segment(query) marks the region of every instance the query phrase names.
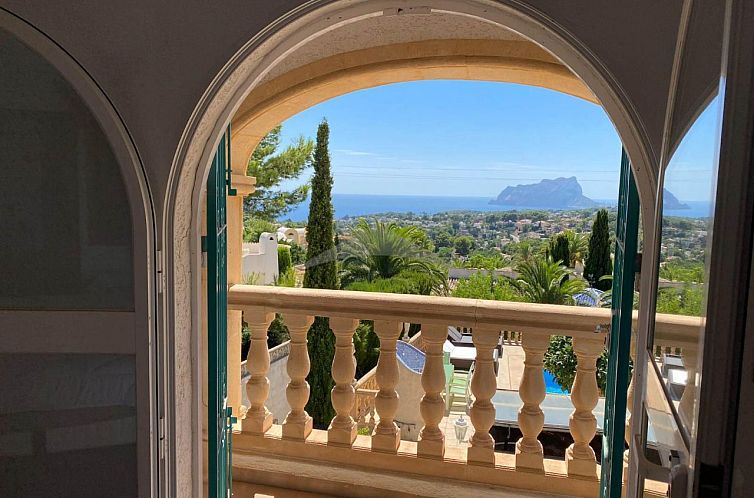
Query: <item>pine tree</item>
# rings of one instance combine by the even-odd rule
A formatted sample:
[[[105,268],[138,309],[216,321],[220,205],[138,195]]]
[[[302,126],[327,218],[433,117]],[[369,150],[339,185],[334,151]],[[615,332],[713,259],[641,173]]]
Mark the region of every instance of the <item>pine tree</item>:
[[[602,209],[597,212],[590,236],[587,256],[585,262],[584,276],[589,281],[592,286],[601,290],[609,290],[612,284],[609,279],[603,280],[599,280],[603,276],[612,274],[612,268],[608,219],[608,213],[606,209]]]
[[[319,289],[337,289],[336,255],[334,234],[333,211],[331,193],[333,181],[330,169],[330,158],[328,149],[329,127],[327,121],[323,120],[318,129],[313,161],[314,173],[307,229],[307,256],[304,287]],[[308,348],[311,366],[307,380],[310,386],[310,397],[305,409],[312,416],[315,428],[327,428],[335,414],[330,397],[334,385],[331,373],[331,369],[335,348],[335,337],[329,327],[329,319],[317,316],[308,334]]]
[[[310,139],[299,137],[285,149],[280,150],[281,140],[281,125],[278,125],[264,136],[254,151],[247,166],[247,175],[256,178],[255,191],[244,200],[246,216],[253,220],[262,220],[270,222],[282,217],[297,205],[305,200],[309,192],[308,182],[289,190],[281,189],[281,183],[298,179],[310,165],[315,142]]]

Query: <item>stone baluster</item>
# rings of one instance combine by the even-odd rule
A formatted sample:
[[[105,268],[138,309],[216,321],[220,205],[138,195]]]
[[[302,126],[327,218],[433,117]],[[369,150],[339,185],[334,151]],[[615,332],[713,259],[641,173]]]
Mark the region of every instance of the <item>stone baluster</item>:
[[[495,409],[491,401],[496,392],[497,381],[494,369],[493,352],[500,339],[500,331],[496,328],[485,328],[477,326],[473,330],[473,340],[476,351],[475,367],[471,381],[471,390],[475,398],[471,407],[470,418],[474,428],[474,434],[471,439],[467,455],[467,463],[493,466],[495,461],[494,450],[494,440],[489,431],[495,420]]]
[[[246,387],[250,405],[246,413],[246,417],[242,425],[242,432],[258,435],[264,434],[272,424],[272,416],[265,405],[269,392],[269,381],[267,376],[270,366],[270,357],[267,345],[267,331],[276,314],[257,307],[248,307],[243,310],[244,318],[248,325],[251,332],[250,347],[247,358],[247,369],[251,376]]]
[[[575,442],[566,449],[566,461],[568,475],[595,477],[597,468],[594,450],[590,447],[590,443],[596,434],[597,424],[593,411],[597,404],[599,396],[599,392],[596,376],[596,364],[598,356],[603,352],[605,337],[599,336],[595,338],[573,338],[573,348],[577,358],[577,368],[573,386],[571,392],[571,399],[575,409],[569,420],[570,432]]]
[[[537,439],[544,425],[544,414],[539,406],[545,397],[545,388],[543,366],[543,357],[549,343],[549,337],[541,334],[528,333],[523,335],[522,346],[525,354],[524,369],[519,389],[519,395],[523,403],[518,415],[518,421],[522,436],[517,442],[515,451],[516,467],[529,470],[544,471],[542,444]]]
[[[445,386],[445,376],[443,364],[443,344],[447,337],[447,325],[429,324],[422,327],[422,335],[426,348],[425,364],[421,379],[422,386],[425,392],[420,404],[420,410],[424,423],[419,435],[417,449],[417,455],[420,457],[441,459],[444,455],[444,436],[439,426],[445,411],[445,403],[441,394]]]
[[[683,363],[687,373],[686,385],[680,399],[678,409],[681,419],[686,426],[688,430],[692,429],[694,418],[694,412],[696,397],[696,376],[698,357],[698,349],[695,347],[684,347],[682,357]]]
[[[313,427],[312,417],[304,410],[310,394],[310,387],[306,379],[310,369],[310,361],[307,346],[307,334],[314,320],[313,316],[290,314],[285,313],[283,318],[290,334],[290,352],[287,363],[287,371],[290,381],[286,389],[286,396],[291,409],[282,426],[282,438],[304,441],[311,432]]]
[[[354,356],[353,335],[359,323],[356,319],[334,317],[329,320],[330,327],[336,338],[336,347],[332,367],[332,374],[335,384],[331,392],[331,400],[336,413],[328,429],[328,444],[352,446],[357,434],[357,426],[351,415],[355,400],[354,378],[356,370],[356,361]]]
[[[374,402],[375,408],[379,417],[379,422],[375,429],[371,444],[372,450],[393,453],[397,452],[400,441],[400,432],[397,425],[393,420],[398,408],[399,396],[395,389],[398,383],[399,375],[398,364],[396,354],[396,343],[402,329],[402,323],[394,321],[375,320],[374,325],[375,332],[380,340],[380,351],[376,373],[376,379],[379,389]]]

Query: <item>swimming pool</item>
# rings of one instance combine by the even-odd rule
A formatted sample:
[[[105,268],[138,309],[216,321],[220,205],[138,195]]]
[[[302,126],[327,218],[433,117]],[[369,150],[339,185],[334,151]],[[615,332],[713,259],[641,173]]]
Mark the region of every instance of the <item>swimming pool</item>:
[[[556,381],[553,374],[547,370],[544,370],[544,376],[546,391],[546,393],[553,394],[569,394],[569,390],[563,390]]]

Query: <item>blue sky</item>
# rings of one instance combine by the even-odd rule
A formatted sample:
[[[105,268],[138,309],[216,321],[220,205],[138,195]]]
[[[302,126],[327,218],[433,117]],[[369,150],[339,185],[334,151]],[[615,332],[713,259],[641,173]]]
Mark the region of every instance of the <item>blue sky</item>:
[[[546,177],[577,176],[586,196],[596,199],[616,199],[621,145],[616,132],[602,108],[580,99],[540,88],[500,83],[440,80],[394,84],[347,94],[315,106],[287,120],[283,125],[282,144],[286,145],[299,135],[315,137],[317,125],[324,116],[329,120],[331,130],[330,145],[335,193],[495,197],[505,186],[537,182]],[[676,194],[684,201],[708,198],[709,188],[702,194],[692,187]]]

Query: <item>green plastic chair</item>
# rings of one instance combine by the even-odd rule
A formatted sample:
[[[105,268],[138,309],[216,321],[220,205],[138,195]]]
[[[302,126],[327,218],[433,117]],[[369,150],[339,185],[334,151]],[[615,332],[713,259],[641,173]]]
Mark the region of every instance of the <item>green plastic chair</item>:
[[[449,412],[456,402],[457,398],[463,399],[464,405],[464,411],[467,411],[470,403],[470,394],[469,390],[470,382],[473,372],[473,365],[471,371],[454,370],[451,380],[447,388],[446,399],[446,411]]]

